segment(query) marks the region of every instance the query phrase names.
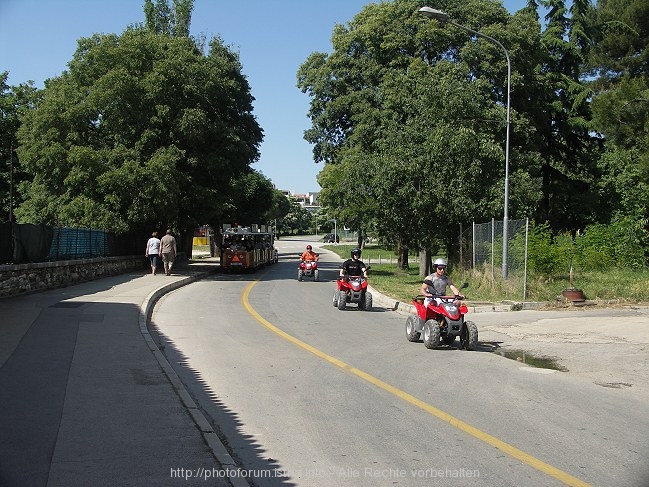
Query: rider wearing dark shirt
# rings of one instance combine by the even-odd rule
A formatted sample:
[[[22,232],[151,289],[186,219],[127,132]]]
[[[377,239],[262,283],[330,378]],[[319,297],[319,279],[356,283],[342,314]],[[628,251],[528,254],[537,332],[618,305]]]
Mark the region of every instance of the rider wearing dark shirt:
[[[340,277],[349,276],[362,276],[367,278],[367,270],[365,265],[360,259],[361,251],[357,247],[351,251],[351,258],[346,260],[341,266],[340,273]]]

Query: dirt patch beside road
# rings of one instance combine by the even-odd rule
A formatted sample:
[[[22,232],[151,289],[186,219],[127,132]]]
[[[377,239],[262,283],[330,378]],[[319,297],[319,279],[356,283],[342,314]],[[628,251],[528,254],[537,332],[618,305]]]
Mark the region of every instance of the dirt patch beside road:
[[[568,369],[566,373],[589,380],[604,387],[632,389],[637,392],[649,395],[649,307],[625,307],[600,309],[571,309],[540,311],[526,311],[503,313],[475,314],[471,317],[478,324],[480,343],[492,344],[494,351],[522,350],[537,357],[551,357],[560,365]]]

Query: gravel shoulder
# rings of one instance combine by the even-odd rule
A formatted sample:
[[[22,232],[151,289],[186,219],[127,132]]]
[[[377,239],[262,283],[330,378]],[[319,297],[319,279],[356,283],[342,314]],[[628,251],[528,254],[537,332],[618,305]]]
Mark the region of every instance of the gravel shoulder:
[[[551,308],[542,310],[499,313],[476,313],[472,317],[478,326],[481,344],[494,347],[494,351],[505,351],[521,350],[536,357],[546,357],[554,359],[559,365],[568,370],[564,373],[583,378],[604,387],[632,390],[649,396],[649,307],[627,306],[611,307],[573,307],[561,309]]]

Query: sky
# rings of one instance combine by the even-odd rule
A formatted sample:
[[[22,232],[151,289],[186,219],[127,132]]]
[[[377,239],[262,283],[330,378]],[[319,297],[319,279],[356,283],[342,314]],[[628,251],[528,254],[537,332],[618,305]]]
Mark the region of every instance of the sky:
[[[296,87],[296,72],[312,52],[331,52],[331,35],[336,24],[346,24],[369,3],[378,3],[367,0],[195,0],[190,31],[192,35],[204,35],[208,40],[217,35],[234,51],[239,53],[243,74],[247,77],[254,99],[254,114],[265,133],[260,149],[261,158],[252,166],[271,180],[278,189],[300,193],[320,191],[316,178],[323,166],[313,162],[312,146],[303,139],[303,133],[311,126],[308,114],[310,98]],[[129,25],[144,22],[143,0],[0,0],[0,72],[9,71],[8,85],[16,85],[32,80],[37,88],[43,88],[45,79],[61,75],[76,50],[78,39],[96,34],[121,34]],[[512,13],[524,7],[526,0],[504,0],[503,5]]]

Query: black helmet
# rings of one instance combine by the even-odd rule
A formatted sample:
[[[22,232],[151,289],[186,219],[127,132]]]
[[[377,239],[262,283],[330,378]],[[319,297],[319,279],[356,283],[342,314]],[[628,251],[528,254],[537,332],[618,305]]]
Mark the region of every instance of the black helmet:
[[[354,255],[356,255],[359,259],[361,255],[361,250],[359,248],[355,248],[351,250],[351,257],[353,258]]]
[[[306,250],[312,250],[312,246],[311,245],[307,245],[306,248]]]

